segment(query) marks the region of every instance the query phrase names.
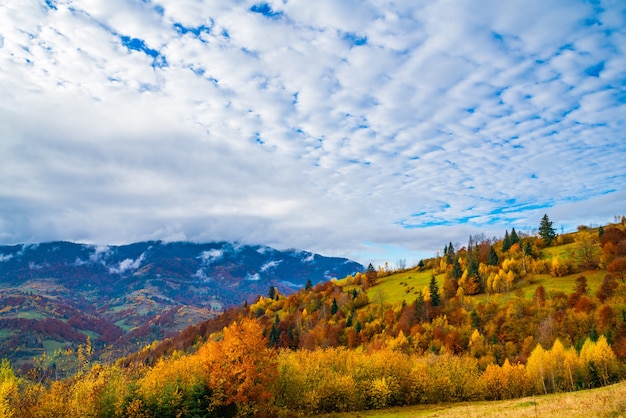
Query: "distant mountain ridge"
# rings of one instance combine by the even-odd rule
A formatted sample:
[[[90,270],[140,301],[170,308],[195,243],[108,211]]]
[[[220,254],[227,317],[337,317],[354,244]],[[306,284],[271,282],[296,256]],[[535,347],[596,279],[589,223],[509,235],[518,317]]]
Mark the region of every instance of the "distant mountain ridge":
[[[270,286],[274,286],[282,293],[288,294],[304,286],[309,278],[313,284],[342,277],[364,270],[362,265],[344,258],[326,257],[306,251],[290,250],[281,251],[265,246],[242,245],[226,242],[203,243],[150,241],[117,246],[99,246],[59,241],[46,243],[0,246],[0,345],[8,349],[1,349],[0,357],[16,346],[24,348],[24,358],[58,345],[65,346],[79,342],[82,337],[89,335],[96,344],[123,346],[120,341],[132,344],[150,342],[221,312],[223,307],[241,304],[246,300],[251,301],[258,295],[267,295]],[[40,346],[38,350],[32,350],[33,345]]]

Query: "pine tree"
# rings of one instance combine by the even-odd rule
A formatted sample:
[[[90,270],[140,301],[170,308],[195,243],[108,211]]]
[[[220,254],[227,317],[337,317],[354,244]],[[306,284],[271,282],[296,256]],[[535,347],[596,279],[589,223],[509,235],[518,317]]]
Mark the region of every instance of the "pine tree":
[[[308,278],[305,285],[305,290],[309,290],[312,286],[312,282],[311,282],[310,278]]]
[[[455,259],[453,264],[452,275],[457,280],[461,278],[463,274],[463,271],[459,262],[458,259]]]
[[[502,250],[504,252],[505,252],[509,250],[511,246],[510,237],[507,229],[505,232],[505,234],[503,239]]]
[[[435,276],[433,275],[430,282],[429,287],[430,298],[431,306],[436,307],[440,305],[440,300],[439,289]]]
[[[450,242],[448,246],[445,248],[444,249],[446,257],[446,260],[447,264],[452,264],[454,259],[455,259],[455,251],[452,243]],[[447,248],[447,252],[446,250]]]
[[[417,297],[414,303],[416,315],[419,318],[423,320],[424,319],[425,307],[425,301],[423,292],[420,290],[417,295]]]
[[[515,244],[520,242],[520,239],[514,228],[512,228],[512,229],[509,240],[510,244],[510,246],[513,246]]]
[[[336,298],[333,297],[331,308],[331,315],[335,315],[336,314],[338,310],[338,306],[337,303]]]
[[[545,213],[541,220],[538,232],[540,236],[544,241],[549,246],[556,237],[556,230],[552,226],[553,222],[549,220],[548,215]]]
[[[489,251],[487,262],[487,265],[493,266],[497,266],[498,264],[498,256],[493,245],[491,245]]]

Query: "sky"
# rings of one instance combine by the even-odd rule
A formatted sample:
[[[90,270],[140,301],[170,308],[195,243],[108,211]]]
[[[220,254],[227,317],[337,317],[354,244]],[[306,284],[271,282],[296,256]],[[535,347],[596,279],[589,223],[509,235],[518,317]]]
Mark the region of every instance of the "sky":
[[[409,266],[440,251],[448,242],[465,245],[471,233],[502,238],[506,229],[533,233],[546,213],[559,233],[575,230],[578,225],[603,225],[626,213],[626,9],[625,1],[523,0],[362,1],[342,0],[213,1],[209,0],[22,0],[0,2],[0,244],[32,243],[58,240],[113,245],[149,240],[209,242],[223,240],[305,250],[376,264],[404,262]]]

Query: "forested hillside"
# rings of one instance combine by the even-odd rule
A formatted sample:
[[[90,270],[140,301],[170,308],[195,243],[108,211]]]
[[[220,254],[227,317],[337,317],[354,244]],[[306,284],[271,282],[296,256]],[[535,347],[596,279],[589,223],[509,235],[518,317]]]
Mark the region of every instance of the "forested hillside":
[[[156,342],[132,355],[111,364],[91,358],[89,343],[51,364],[43,360],[27,374],[18,373],[5,361],[0,372],[0,409],[23,416],[288,416],[384,408],[389,406],[444,402],[502,399],[603,386],[626,378],[626,226],[624,221],[599,228],[579,227],[576,233],[557,236],[547,216],[541,222],[538,237],[507,230],[501,240],[472,235],[465,246],[444,244],[440,255],[400,271],[381,266],[346,278],[308,286],[288,296],[273,287],[255,301],[227,311],[221,316],[186,329],[176,337]]]

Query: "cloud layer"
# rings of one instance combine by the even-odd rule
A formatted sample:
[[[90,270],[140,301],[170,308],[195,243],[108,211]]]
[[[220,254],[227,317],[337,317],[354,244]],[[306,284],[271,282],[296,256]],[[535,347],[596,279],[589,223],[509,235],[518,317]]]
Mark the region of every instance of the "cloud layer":
[[[524,1],[499,2],[441,1],[437,2],[333,1],[218,2],[195,0],[25,0],[0,6],[0,243],[33,242],[62,239],[111,245],[147,239],[210,241],[227,240],[306,249],[368,262],[430,256],[447,241],[464,242],[470,233],[502,235],[505,229],[536,227],[543,213],[568,230],[582,223],[610,221],[614,215],[624,213],[626,174],[626,7],[620,2]]]

